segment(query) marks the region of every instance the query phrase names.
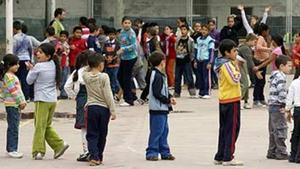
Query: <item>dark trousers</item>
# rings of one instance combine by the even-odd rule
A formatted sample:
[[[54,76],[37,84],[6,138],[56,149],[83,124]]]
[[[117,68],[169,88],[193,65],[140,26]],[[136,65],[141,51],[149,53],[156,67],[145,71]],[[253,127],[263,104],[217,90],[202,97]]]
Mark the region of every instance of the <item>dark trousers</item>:
[[[22,90],[26,100],[30,99],[30,87],[26,81],[26,79],[28,72],[29,72],[25,63],[26,62],[28,61],[19,61],[19,68],[17,72],[16,73],[16,74],[20,81]]]
[[[167,139],[169,131],[168,122],[168,115],[166,114],[151,114],[150,112],[150,133],[148,143],[148,147],[146,150],[146,157],[156,157],[160,154],[162,158],[164,157],[168,157],[170,154],[170,150]]]
[[[87,133],[86,138],[88,142],[88,149],[91,156],[90,155],[90,160],[98,160],[102,161],[103,159],[103,153],[105,146],[106,142],[106,138],[108,131],[108,125],[110,118],[110,114],[109,109],[106,108],[101,106],[96,105],[92,105],[87,107]]]
[[[70,73],[70,68],[66,66],[64,67],[62,67],[61,74],[61,82],[59,90],[60,88],[60,96],[67,97],[68,97],[68,96],[64,89],[64,86],[68,78],[68,76]]]
[[[134,103],[135,98],[136,98],[134,93],[133,92],[134,87],[133,84],[134,84],[133,81],[132,73],[133,67],[135,63],[137,60],[137,58],[129,60],[121,60],[121,61],[118,73],[118,78],[120,85],[123,90],[123,97],[126,103],[133,105]]]
[[[110,79],[110,83],[113,95],[114,95],[119,92],[120,86],[118,80],[118,73],[119,67],[107,67],[106,69],[106,73],[108,74]]]
[[[210,73],[211,71],[211,79],[212,83],[214,86],[218,86],[218,78],[216,72],[211,70]],[[214,57],[212,65],[212,70],[214,68],[215,60],[216,57],[217,59],[218,55],[218,50],[215,50],[214,53]]]
[[[294,112],[293,121],[294,119],[294,126],[291,139],[290,141],[291,143],[291,158],[295,159],[298,162],[300,162],[300,107],[295,107]]]
[[[20,118],[19,109],[14,107],[6,107],[7,117],[8,128],[7,129],[7,141],[6,148],[7,152],[11,152],[19,150],[18,149],[18,144],[19,126]]]
[[[202,96],[206,95],[210,95],[211,85],[211,71],[207,69],[207,65],[209,64],[209,61],[207,60],[203,61],[197,61],[197,70],[198,74],[197,74],[199,81],[198,87],[199,89],[199,95]]]
[[[140,97],[142,100],[146,100],[149,94],[150,81],[151,75],[151,70],[153,69],[148,69],[146,74],[145,81],[146,81],[146,85]]]
[[[219,105],[219,122],[220,124],[219,131],[218,150],[215,156],[215,160],[220,161],[231,161],[234,157],[235,148],[235,144],[239,134],[240,128],[240,101],[237,102],[222,104]]]
[[[268,68],[264,67],[258,70],[263,72],[261,73],[263,77],[263,79],[258,79],[255,75],[255,84],[253,94],[253,100],[256,101],[265,101],[264,93],[264,89],[266,81],[266,69]],[[255,64],[258,65],[260,64]]]
[[[300,67],[295,67],[295,69],[294,80],[298,78],[300,75]]]
[[[193,78],[192,73],[192,66],[190,62],[186,63],[176,63],[175,72],[175,93],[180,94],[181,92],[181,86],[182,76],[185,75],[188,87],[188,89],[194,89],[195,87]]]

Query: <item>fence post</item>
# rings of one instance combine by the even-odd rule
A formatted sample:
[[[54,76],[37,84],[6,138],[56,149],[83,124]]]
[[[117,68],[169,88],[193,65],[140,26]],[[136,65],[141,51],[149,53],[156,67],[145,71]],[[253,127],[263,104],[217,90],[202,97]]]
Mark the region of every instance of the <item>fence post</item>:
[[[6,0],[6,53],[13,53],[13,0]]]

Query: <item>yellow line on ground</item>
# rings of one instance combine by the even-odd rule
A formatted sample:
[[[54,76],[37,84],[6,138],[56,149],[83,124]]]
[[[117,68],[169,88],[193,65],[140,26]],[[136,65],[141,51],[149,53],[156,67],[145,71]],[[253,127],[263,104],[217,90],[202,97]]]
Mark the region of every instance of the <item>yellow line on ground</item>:
[[[19,125],[20,128],[25,126],[33,122],[34,119],[31,119],[20,123],[20,127]]]

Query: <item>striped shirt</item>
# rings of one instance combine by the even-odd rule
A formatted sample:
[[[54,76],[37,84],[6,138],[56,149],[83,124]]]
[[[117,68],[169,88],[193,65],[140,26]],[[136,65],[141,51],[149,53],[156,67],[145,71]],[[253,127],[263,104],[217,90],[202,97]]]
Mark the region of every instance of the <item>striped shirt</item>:
[[[286,75],[281,71],[277,70],[278,71],[273,71],[271,76],[270,77],[270,86],[268,104],[270,105],[274,105],[285,106],[287,94],[287,84],[286,86],[287,80],[285,79],[287,79]]]

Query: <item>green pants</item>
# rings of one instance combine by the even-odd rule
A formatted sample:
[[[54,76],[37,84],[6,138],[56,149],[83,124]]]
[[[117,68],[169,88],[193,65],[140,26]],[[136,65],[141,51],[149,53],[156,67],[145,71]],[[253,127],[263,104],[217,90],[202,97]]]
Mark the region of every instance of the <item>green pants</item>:
[[[62,149],[64,145],[64,142],[58,135],[51,125],[52,123],[53,114],[55,110],[56,104],[55,102],[35,102],[35,110],[34,119],[35,129],[33,141],[32,153],[33,157],[38,153],[40,153],[44,155],[46,151],[46,148],[45,141],[47,141],[48,145],[53,149],[55,153]]]
[[[247,101],[248,101],[249,97],[249,85],[248,74],[248,70],[247,63],[243,63],[243,64],[239,66],[241,75],[240,84],[241,82],[241,88],[242,100]]]

